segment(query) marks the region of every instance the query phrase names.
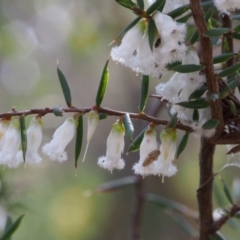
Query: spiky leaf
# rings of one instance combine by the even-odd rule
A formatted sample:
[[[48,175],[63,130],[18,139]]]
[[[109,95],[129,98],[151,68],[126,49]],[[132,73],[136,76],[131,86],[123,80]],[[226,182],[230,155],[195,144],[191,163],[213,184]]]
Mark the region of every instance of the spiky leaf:
[[[129,115],[129,113],[125,114],[125,115],[123,119],[123,123],[125,127],[126,134],[127,136],[130,140],[132,143],[132,136],[134,131],[134,127],[132,123],[131,119]]]
[[[145,132],[148,127],[146,127],[133,141],[129,147],[128,152],[133,152],[137,151],[140,147],[141,143],[143,139],[144,135]]]
[[[214,29],[207,30],[203,35],[207,37],[219,37],[224,34],[230,31],[230,29],[226,28],[212,28]]]
[[[204,67],[203,65],[190,64],[186,64],[184,65],[180,65],[172,67],[169,69],[180,73],[187,73],[199,71],[205,68]]]
[[[177,105],[179,105],[186,108],[195,109],[201,109],[209,107],[209,102],[208,102],[204,100],[200,99],[198,100],[190,101],[186,101],[177,103]]]
[[[149,80],[149,76],[145,75],[143,75],[141,81],[141,93],[139,105],[139,111],[142,112],[144,111],[146,105],[148,94]]]
[[[26,117],[22,116],[20,118],[20,125],[21,137],[21,141],[22,151],[24,162],[25,160],[25,159],[27,148],[27,135],[25,122],[25,118]]]
[[[236,64],[231,66],[218,73],[218,74],[217,76],[221,78],[224,77],[231,75],[237,72],[240,68],[240,63],[238,63]]]
[[[184,150],[186,146],[188,141],[189,133],[186,132],[182,138],[182,139],[178,147],[177,152],[177,159],[180,155]]]
[[[152,19],[150,19],[148,25],[148,36],[149,44],[151,51],[153,51],[153,47],[155,38],[155,33],[156,35],[157,29],[155,23],[156,22]]]
[[[219,120],[213,118],[211,119],[210,119],[203,124],[202,127],[203,129],[208,130],[216,128],[219,123]]]
[[[83,137],[83,117],[81,114],[78,118],[78,123],[76,131],[76,135],[75,150],[75,168],[77,168],[77,165],[79,157],[81,153]]]
[[[214,57],[213,59],[213,63],[215,64],[219,63],[223,63],[227,61],[233,57],[234,55],[235,54],[231,52],[229,53],[224,53]]]

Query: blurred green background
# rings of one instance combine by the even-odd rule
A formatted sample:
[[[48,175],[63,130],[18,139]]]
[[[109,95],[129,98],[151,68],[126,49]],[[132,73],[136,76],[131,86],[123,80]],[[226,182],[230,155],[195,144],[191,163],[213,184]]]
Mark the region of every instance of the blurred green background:
[[[124,27],[133,19],[133,14],[116,4],[114,0],[99,1],[93,0],[0,0],[0,112],[10,111],[13,106],[18,110],[34,108],[52,107],[56,105],[66,106],[58,80],[56,70],[57,60],[70,85],[73,99],[73,105],[81,107],[89,107],[94,105],[95,96],[103,67],[111,49],[108,45],[120,31]],[[138,159],[138,153],[130,154],[125,156],[129,142],[127,138],[124,156],[127,167],[123,170],[112,174],[96,166],[97,158],[105,154],[106,140],[115,117],[111,117],[100,122],[92,140],[90,144],[86,162],[79,164],[76,178],[74,171],[74,140],[67,148],[69,158],[67,162],[60,164],[45,158],[40,166],[21,166],[17,169],[1,169],[1,180],[0,227],[4,224],[4,217],[8,211],[15,220],[22,212],[26,214],[19,229],[13,236],[13,240],[78,240],[100,240],[104,239],[121,240],[129,238],[131,231],[131,219],[135,198],[135,192],[133,187],[126,188],[119,191],[86,197],[86,191],[94,189],[100,184],[132,175],[132,166]],[[176,163],[179,170],[176,176],[165,180],[164,185],[159,177],[148,177],[144,179],[145,191],[173,199],[197,210],[196,195],[196,190],[198,186],[198,160],[199,142],[197,138],[191,137],[188,144],[187,148]],[[110,62],[110,82],[102,105],[114,109],[126,111],[137,112],[140,86],[140,77],[123,66]],[[145,203],[142,224],[142,239],[151,240],[191,239],[172,219],[156,206]],[[68,115],[61,118],[48,115],[43,118],[44,124],[44,143],[50,140],[53,133]],[[226,160],[226,149],[218,147],[215,159],[215,170],[221,168]],[[229,185],[240,170],[235,169],[235,175],[230,168],[224,171],[222,175]],[[154,93],[154,88],[160,80],[151,78],[149,93]],[[159,102],[150,98],[146,111],[150,111]],[[139,121],[134,121],[136,131],[135,137],[145,124]],[[165,109],[161,108],[159,115],[163,118],[167,117]],[[230,235],[234,236],[234,231],[227,227],[225,231]],[[183,133],[179,133],[179,142]],[[225,196],[221,195],[226,204]],[[197,227],[193,220],[193,225]]]

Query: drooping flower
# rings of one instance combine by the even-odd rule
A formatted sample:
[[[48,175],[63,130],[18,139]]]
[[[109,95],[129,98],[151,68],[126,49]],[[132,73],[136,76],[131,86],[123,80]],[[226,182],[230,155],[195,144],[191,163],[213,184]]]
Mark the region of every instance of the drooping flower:
[[[214,2],[215,6],[219,9],[217,10],[224,12],[229,10],[233,11],[237,9],[240,9],[240,1],[238,0],[214,0]]]
[[[158,159],[156,162],[157,167],[157,171],[159,175],[163,175],[162,176],[163,181],[165,176],[169,177],[174,175],[177,171],[177,169],[175,165],[173,165],[173,161],[175,160],[176,150],[176,140],[177,138],[176,129],[166,127],[161,133],[160,136],[161,143],[160,148],[160,154]]]
[[[124,160],[121,157],[121,153],[123,152],[124,148],[124,142],[125,128],[122,122],[122,120],[118,120],[117,122],[112,125],[112,128],[107,140],[107,145],[106,156],[99,157],[98,162],[99,166],[112,172],[113,169],[119,169],[119,170],[124,168],[125,164]]]
[[[43,154],[49,157],[51,161],[52,160],[55,161],[62,162],[67,160],[67,154],[65,150],[66,147],[74,137],[76,125],[75,126],[75,121],[73,117],[68,117],[65,121],[54,133],[51,141],[43,146],[42,149]]]
[[[42,160],[42,159],[39,155],[38,150],[40,146],[42,139],[42,121],[40,117],[33,117],[31,121],[27,131],[27,149],[26,153],[25,158],[26,163],[35,164],[40,164]],[[18,162],[22,162],[23,160],[23,155],[22,151],[18,151],[17,155],[16,156],[16,161]]]
[[[155,43],[152,50],[150,49],[147,30],[147,20],[145,19],[142,20],[127,32],[123,38],[120,46],[112,48],[111,52],[111,56],[114,61],[117,61],[130,68],[137,73],[141,73],[145,75],[150,75],[156,77],[160,77],[164,74],[168,72],[166,65],[175,61],[181,61],[183,57],[186,47],[184,43],[186,31],[186,25],[175,22],[171,17],[166,15],[159,12],[155,12],[152,17],[155,22],[157,28],[157,32],[155,38]]]
[[[145,131],[143,139],[141,143],[139,153],[140,151],[140,157],[139,162],[134,165],[133,168],[135,174],[139,174],[143,176],[152,175],[156,175],[157,173],[156,161],[155,156],[153,156],[154,151],[159,149],[157,148],[156,131],[154,125],[150,125],[146,131]]]
[[[17,167],[21,162],[16,161],[15,156],[20,146],[21,142],[20,126],[19,119],[18,117],[12,117],[11,121],[3,137],[2,141],[2,145],[0,153],[0,164],[6,165],[11,168],[13,167]]]
[[[88,121],[87,138],[87,143],[85,151],[83,158],[82,162],[83,161],[84,162],[86,155],[89,144],[90,141],[96,129],[99,119],[99,115],[97,111],[93,110],[88,113]]]

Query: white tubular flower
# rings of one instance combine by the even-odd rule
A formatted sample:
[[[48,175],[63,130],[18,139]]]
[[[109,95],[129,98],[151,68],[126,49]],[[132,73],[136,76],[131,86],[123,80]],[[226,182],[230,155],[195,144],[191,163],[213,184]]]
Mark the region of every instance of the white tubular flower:
[[[82,162],[83,161],[84,162],[86,155],[89,144],[90,141],[96,129],[97,125],[99,121],[99,116],[97,111],[93,110],[88,113],[88,122],[87,139],[87,143],[85,151],[83,158]]]
[[[217,10],[224,12],[229,10],[233,11],[237,9],[240,9],[240,1],[238,0],[214,0],[214,2],[215,6],[219,9]]]
[[[3,139],[4,135],[8,128],[10,121],[10,120],[5,119],[1,119],[0,122],[0,150],[1,150],[3,142]]]
[[[8,128],[3,137],[2,141],[2,145],[0,153],[0,164],[3,164],[8,166],[9,167],[16,167],[22,162],[18,162],[15,160],[15,156],[20,146],[21,142],[20,126],[19,119],[18,117],[12,117],[11,121]]]
[[[176,148],[176,140],[177,138],[176,129],[168,128],[166,128],[161,132],[160,137],[161,142],[160,151],[160,155],[156,163],[157,165],[157,171],[159,175],[162,175],[162,179],[164,182],[164,176],[165,176],[169,177],[174,175],[177,171],[177,170],[176,166],[171,163],[175,160]]]
[[[27,149],[25,157],[26,163],[35,164],[40,164],[42,160],[42,159],[39,155],[38,150],[41,144],[42,138],[42,123],[41,118],[37,117],[33,117],[31,121],[27,131]],[[17,162],[22,162],[23,160],[23,155],[22,151],[18,151],[18,152],[15,158]]]
[[[133,168],[135,174],[139,174],[143,176],[151,175],[155,175],[157,174],[156,161],[153,160],[155,159],[149,159],[150,160],[150,164],[145,164],[147,160],[148,162],[148,157],[152,157],[150,155],[153,151],[157,150],[157,146],[156,133],[154,126],[149,126],[147,130],[145,131],[143,139],[141,143],[139,153],[140,151],[140,158],[139,162],[134,165]]]
[[[155,37],[155,43],[152,50],[150,49],[147,32],[147,20],[145,19],[142,20],[127,32],[123,38],[120,46],[112,48],[111,52],[111,56],[114,61],[120,62],[124,65],[131,68],[135,72],[156,77],[160,77],[168,71],[166,67],[167,64],[176,61],[181,61],[183,57],[186,47],[184,43],[186,31],[186,25],[175,22],[171,17],[156,11],[153,15],[153,19],[155,22],[158,32]]]
[[[112,125],[112,128],[107,140],[107,145],[106,156],[99,157],[98,162],[99,166],[112,172],[113,169],[123,169],[125,165],[125,163],[123,159],[121,159],[121,153],[123,152],[124,146],[124,142],[125,128],[121,120],[118,120],[117,122]]]
[[[51,141],[43,146],[42,149],[43,154],[49,157],[51,161],[52,160],[55,161],[62,162],[67,160],[67,154],[65,150],[66,147],[74,137],[76,125],[75,126],[75,121],[73,117],[68,117],[65,121],[54,133]]]

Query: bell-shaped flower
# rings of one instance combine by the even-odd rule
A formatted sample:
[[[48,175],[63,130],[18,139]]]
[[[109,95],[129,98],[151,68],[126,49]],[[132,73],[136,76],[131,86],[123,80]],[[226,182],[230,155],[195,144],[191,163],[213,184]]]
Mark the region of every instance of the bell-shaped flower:
[[[135,174],[139,174],[143,176],[151,175],[155,175],[157,174],[156,161],[158,157],[159,153],[158,149],[157,148],[156,131],[154,125],[150,125],[146,131],[145,131],[143,139],[141,143],[139,153],[140,151],[140,157],[139,162],[134,165],[133,168]]]
[[[214,0],[214,3],[218,10],[223,12],[228,11],[228,10],[233,11],[237,9],[240,9],[240,1],[238,0]]]
[[[124,160],[121,157],[121,153],[123,152],[124,148],[124,142],[125,128],[122,122],[122,120],[118,120],[117,122],[112,125],[112,128],[107,140],[107,145],[106,156],[99,157],[98,162],[99,166],[112,172],[113,169],[119,169],[119,170],[124,168],[125,164]]]
[[[42,160],[42,159],[39,155],[38,150],[41,144],[42,138],[42,121],[40,117],[33,117],[31,121],[27,131],[27,149],[26,153],[25,158],[26,163],[35,164],[40,164]],[[22,162],[23,160],[23,155],[22,151],[18,151],[18,152],[15,158],[17,162]]]
[[[96,129],[97,125],[99,121],[99,115],[97,111],[93,110],[88,113],[88,120],[87,137],[87,143],[85,151],[83,158],[82,162],[83,161],[84,162],[86,155],[88,149],[89,143]]]
[[[5,119],[1,119],[0,122],[0,152],[2,147],[3,141],[3,139],[4,135],[8,128],[10,121],[11,120]]]
[[[0,153],[0,164],[6,165],[9,167],[16,167],[22,162],[17,162],[15,158],[15,156],[20,146],[21,142],[20,125],[19,118],[17,117],[12,117],[11,121],[3,137],[2,141],[2,145]]]
[[[177,169],[175,165],[173,165],[173,161],[175,160],[176,148],[176,140],[177,138],[176,129],[166,127],[161,133],[160,136],[161,143],[160,150],[160,154],[157,161],[156,162],[157,167],[157,171],[159,175],[162,175],[164,181],[164,176],[165,176],[169,177],[174,175],[177,171]]]
[[[152,17],[155,22],[157,28],[157,32],[155,37],[153,49],[151,51],[149,44],[147,26],[148,28],[148,19],[143,19],[137,24],[128,31],[123,38],[120,46],[112,48],[111,52],[111,56],[114,61],[117,61],[129,67],[134,71],[146,75],[150,75],[156,77],[160,77],[168,72],[166,65],[175,61],[181,61],[184,55],[186,48],[184,43],[186,31],[186,25],[175,22],[171,17],[166,15],[159,12],[155,12]]]
[[[74,137],[76,125],[73,117],[68,117],[65,121],[54,133],[51,141],[43,146],[42,149],[43,154],[49,157],[51,161],[52,160],[55,161],[62,162],[67,160],[67,154],[65,150],[66,147]]]

